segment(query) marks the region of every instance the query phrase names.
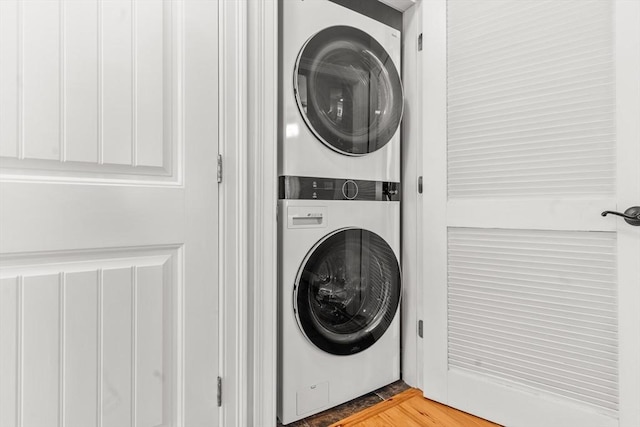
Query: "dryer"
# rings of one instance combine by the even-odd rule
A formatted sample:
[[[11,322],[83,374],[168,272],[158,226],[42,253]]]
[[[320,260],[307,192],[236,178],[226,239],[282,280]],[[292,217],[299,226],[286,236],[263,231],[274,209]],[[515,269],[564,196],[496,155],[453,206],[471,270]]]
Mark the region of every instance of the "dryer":
[[[400,182],[400,125],[404,106],[400,72],[401,34],[398,30],[327,0],[282,0],[281,4],[280,115],[279,175],[294,176],[330,177]]]
[[[279,219],[279,297],[278,416],[284,425],[361,396],[400,378],[400,354],[399,305],[402,291],[399,259],[400,241],[399,231],[400,218],[398,189],[395,183],[355,180],[302,177],[283,177],[280,182]]]

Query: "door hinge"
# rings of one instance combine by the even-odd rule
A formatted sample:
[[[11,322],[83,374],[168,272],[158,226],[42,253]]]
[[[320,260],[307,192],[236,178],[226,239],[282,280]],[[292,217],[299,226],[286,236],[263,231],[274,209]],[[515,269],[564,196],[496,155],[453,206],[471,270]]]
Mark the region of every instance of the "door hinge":
[[[423,178],[424,177],[420,176],[418,178],[418,193],[421,194],[423,193]]]
[[[422,51],[423,45],[423,35],[421,32],[418,37],[418,51]]]
[[[423,322],[424,321],[420,320],[418,322],[418,336],[421,338],[423,338]]]
[[[223,165],[222,160],[222,155],[220,154],[218,154],[217,161],[217,182],[220,183],[222,182]]]
[[[222,406],[222,379],[219,375],[217,378],[217,406],[220,407]]]

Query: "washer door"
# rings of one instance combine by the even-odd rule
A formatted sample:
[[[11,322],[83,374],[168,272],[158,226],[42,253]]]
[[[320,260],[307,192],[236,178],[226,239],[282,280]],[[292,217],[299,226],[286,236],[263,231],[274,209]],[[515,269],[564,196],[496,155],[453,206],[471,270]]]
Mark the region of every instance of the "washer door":
[[[326,145],[334,150],[347,155],[364,155],[380,149],[395,135],[401,120],[403,111],[403,94],[399,74],[389,55],[379,43],[365,32],[349,26],[333,26],[325,29],[312,36],[303,47],[298,57],[294,74],[294,90],[299,109],[310,130]]]
[[[373,345],[388,329],[398,309],[401,292],[401,280],[398,260],[389,245],[377,234],[363,229],[349,228],[338,231],[322,239],[308,255],[299,273],[294,291],[294,308],[300,328],[308,339],[319,348],[331,354],[342,355],[355,354]]]

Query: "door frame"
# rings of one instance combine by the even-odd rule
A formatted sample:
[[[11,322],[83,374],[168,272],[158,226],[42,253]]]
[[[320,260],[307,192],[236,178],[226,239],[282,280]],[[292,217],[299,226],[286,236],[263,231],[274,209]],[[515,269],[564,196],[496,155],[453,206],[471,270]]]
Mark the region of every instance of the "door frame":
[[[640,30],[631,24],[640,22],[640,3],[633,0],[615,0],[614,29],[615,33],[616,93],[616,125],[617,137],[637,142],[634,144],[624,144],[624,151],[618,151],[617,164],[618,171],[617,180],[628,180],[636,185],[628,185],[624,192],[618,189],[616,210],[623,211],[629,206],[638,205],[640,201],[640,170],[637,166],[640,159],[640,124],[637,119],[640,115],[640,55],[625,56],[625,52],[640,45]],[[620,413],[620,426],[640,425],[640,409],[637,404],[640,397],[640,371],[638,364],[640,357],[640,341],[637,328],[640,323],[640,312],[637,307],[640,301],[640,266],[634,258],[634,253],[640,252],[640,229],[630,226],[622,220],[616,221],[618,247],[618,264],[628,266],[623,272],[618,266],[618,291],[623,295],[618,302],[618,326],[622,344],[619,348],[619,383],[620,407],[627,409]],[[625,67],[617,67],[624,63]],[[629,266],[634,265],[633,270]]]
[[[271,1],[250,2],[244,1],[218,1],[219,13],[219,136],[219,153],[222,157],[222,181],[220,185],[219,224],[220,250],[219,288],[220,314],[219,330],[220,344],[219,367],[222,397],[219,426],[239,426],[256,424],[250,420],[254,411],[251,407],[252,396],[261,396],[266,394],[253,386],[251,363],[252,346],[253,308],[250,303],[252,295],[251,283],[259,283],[267,289],[275,285],[275,280],[264,279],[260,282],[253,279],[255,271],[263,272],[262,267],[255,270],[249,267],[254,260],[250,248],[253,229],[250,219],[256,217],[249,202],[253,187],[252,182],[258,177],[249,162],[252,151],[255,147],[250,146],[250,117],[250,105],[255,101],[249,91],[249,37],[255,36],[257,29],[249,23],[248,11]],[[268,350],[260,353],[268,357]],[[255,212],[267,212],[261,208]]]
[[[248,385],[250,392],[248,396],[246,425],[270,426],[275,424],[276,416],[277,328],[277,158],[278,96],[278,0],[251,0],[248,7],[248,54],[245,58],[248,66],[247,92],[248,106],[248,130],[247,173],[249,204],[248,240],[249,254],[248,286],[249,308],[246,317],[248,324],[247,338],[249,354],[247,361]]]
[[[277,196],[277,101],[278,15],[277,0],[219,1],[219,94],[219,152],[222,157],[222,184],[220,188],[220,320],[221,353],[219,370],[222,381],[222,409],[220,415],[220,426],[275,425],[276,414],[277,296],[276,291],[277,229],[276,218]]]

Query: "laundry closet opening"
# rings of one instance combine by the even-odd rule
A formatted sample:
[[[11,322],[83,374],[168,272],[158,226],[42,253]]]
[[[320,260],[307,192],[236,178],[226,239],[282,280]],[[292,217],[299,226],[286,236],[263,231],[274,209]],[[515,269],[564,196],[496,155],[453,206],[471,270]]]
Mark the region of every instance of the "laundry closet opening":
[[[292,0],[279,2],[278,131],[278,306],[277,415],[280,422],[287,425],[371,392],[400,379],[403,360],[401,339],[417,332],[410,302],[417,292],[406,288],[407,279],[402,274],[402,206],[407,196],[402,163],[407,123],[402,120],[409,104],[403,82],[403,30],[406,20],[401,10],[379,2],[321,1]],[[413,354],[409,371],[415,375],[415,358]],[[416,344],[407,344],[412,352]]]

